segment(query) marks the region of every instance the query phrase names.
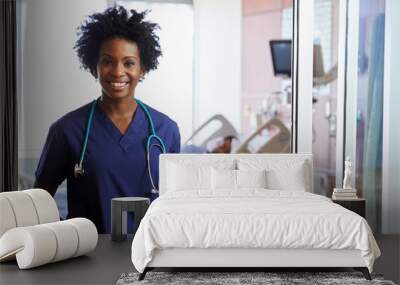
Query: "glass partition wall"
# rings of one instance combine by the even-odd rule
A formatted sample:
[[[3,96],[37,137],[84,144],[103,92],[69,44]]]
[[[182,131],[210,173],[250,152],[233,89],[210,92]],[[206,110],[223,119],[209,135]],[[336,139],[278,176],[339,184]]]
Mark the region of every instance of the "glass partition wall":
[[[359,2],[359,16],[358,73],[356,78],[354,78],[357,82],[357,89],[356,128],[355,141],[356,179],[355,184],[357,189],[366,199],[366,211],[367,219],[372,229],[381,233],[382,225],[382,180],[383,126],[384,71],[385,15],[385,0],[365,0]]]
[[[383,114],[384,90],[385,25],[385,0],[371,0],[359,1],[347,0],[346,13],[353,17],[348,17],[347,27],[348,33],[346,44],[346,50],[345,87],[343,131],[344,135],[343,156],[350,157],[353,162],[353,184],[357,190],[358,195],[366,199],[366,217],[369,224],[375,232],[382,232],[382,218],[385,211],[382,207],[382,196],[383,140],[383,130],[388,121],[384,120]]]
[[[400,143],[400,135],[398,123],[400,119],[400,114],[398,110],[400,103],[400,74],[399,65],[400,67],[400,37],[396,36],[400,33],[400,18],[398,14],[400,10],[400,1],[392,0],[385,0],[385,26],[384,59],[384,96],[383,101],[382,160],[382,232],[386,234],[400,234],[400,224],[398,218],[400,214],[400,151],[399,147]]]
[[[400,204],[398,189],[393,183],[399,175],[392,170],[399,169],[400,164],[393,159],[399,155],[397,148],[393,147],[397,132],[393,127],[393,121],[399,118],[398,112],[393,112],[392,102],[396,102],[396,95],[390,87],[394,81],[396,70],[389,67],[396,54],[387,54],[394,41],[394,31],[387,26],[386,12],[391,10],[386,5],[391,0],[347,0],[338,2],[339,6],[339,44],[337,77],[336,134],[336,186],[341,188],[343,177],[343,161],[348,156],[352,161],[353,169],[352,184],[357,190],[358,196],[366,199],[366,217],[369,224],[375,232],[392,233],[399,233],[398,223],[392,215],[399,212]],[[333,109],[326,107],[326,115]]]
[[[313,99],[312,104],[313,108],[312,131],[312,148],[314,163],[314,192],[326,196],[331,196],[332,191],[335,186],[336,170],[337,116],[337,100],[338,86],[337,73],[338,69],[339,19],[339,15],[340,11],[339,6],[340,1],[334,0],[315,0],[314,5],[313,60]]]
[[[392,233],[400,233],[399,224],[395,217],[400,213],[400,193],[398,185],[400,164],[398,160],[400,153],[395,145],[399,140],[396,125],[400,117],[394,106],[398,101],[398,83],[395,81],[399,59],[394,47],[399,47],[396,35],[396,18],[391,13],[397,1],[386,0],[314,0],[314,42],[313,65],[313,133],[314,181],[314,192],[330,197],[334,187],[342,187],[344,161],[347,156],[351,159],[353,168],[352,184],[357,190],[357,195],[366,199],[366,217],[369,224],[375,232]]]

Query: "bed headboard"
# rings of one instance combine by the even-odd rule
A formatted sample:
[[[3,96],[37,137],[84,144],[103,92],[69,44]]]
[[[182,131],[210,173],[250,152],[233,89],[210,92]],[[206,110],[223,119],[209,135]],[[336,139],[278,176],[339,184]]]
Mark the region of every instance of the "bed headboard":
[[[293,163],[304,162],[305,167],[306,191],[309,192],[313,192],[313,171],[312,154],[308,153],[304,153],[300,154],[160,154],[159,173],[159,184],[160,196],[167,191],[167,170],[169,162],[186,165],[190,165],[213,166],[217,164],[224,163],[224,164],[231,163],[237,169],[238,162],[252,162],[265,164],[273,168],[276,165],[284,163],[289,164]]]

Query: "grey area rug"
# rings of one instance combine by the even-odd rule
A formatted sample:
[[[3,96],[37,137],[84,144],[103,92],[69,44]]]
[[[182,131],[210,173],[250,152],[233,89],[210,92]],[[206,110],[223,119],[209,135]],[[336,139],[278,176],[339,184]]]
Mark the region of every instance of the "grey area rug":
[[[299,284],[326,284],[331,285],[363,284],[396,285],[392,281],[384,280],[381,275],[372,275],[373,281],[366,280],[361,272],[148,272],[144,280],[138,281],[139,273],[132,273],[122,274],[116,284],[119,285],[126,285],[141,284],[139,285],[154,284],[160,285],[167,284],[175,285],[196,284],[211,284],[215,285],[219,284],[223,285],[240,284],[280,284],[284,285]]]

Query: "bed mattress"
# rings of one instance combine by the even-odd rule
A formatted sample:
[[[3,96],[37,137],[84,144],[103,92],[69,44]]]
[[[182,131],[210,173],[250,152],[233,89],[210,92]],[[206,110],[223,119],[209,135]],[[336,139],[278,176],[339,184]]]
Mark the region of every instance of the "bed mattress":
[[[185,191],[166,193],[153,202],[142,220],[132,243],[132,261],[136,269],[141,273],[153,257],[156,249],[181,248],[215,249],[222,248],[271,249],[308,249],[359,250],[366,266],[371,272],[375,258],[379,256],[380,252],[369,226],[364,218],[334,203],[326,197],[306,192],[257,189],[242,189],[238,191],[231,191],[227,189],[216,192],[189,190]]]

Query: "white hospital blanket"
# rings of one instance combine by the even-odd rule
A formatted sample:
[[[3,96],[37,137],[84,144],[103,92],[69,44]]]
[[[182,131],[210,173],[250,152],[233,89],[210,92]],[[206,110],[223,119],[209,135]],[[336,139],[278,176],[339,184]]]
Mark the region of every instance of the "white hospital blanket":
[[[359,249],[368,269],[372,272],[374,260],[380,256],[380,252],[369,226],[364,218],[334,203],[325,197],[305,192],[295,191],[286,191],[250,189],[237,191],[220,191],[214,193],[203,191],[187,191],[167,193],[154,201],[141,222],[132,244],[132,261],[136,269],[141,273],[152,259],[154,250],[169,248],[269,248],[278,249],[282,248],[299,249]]]

